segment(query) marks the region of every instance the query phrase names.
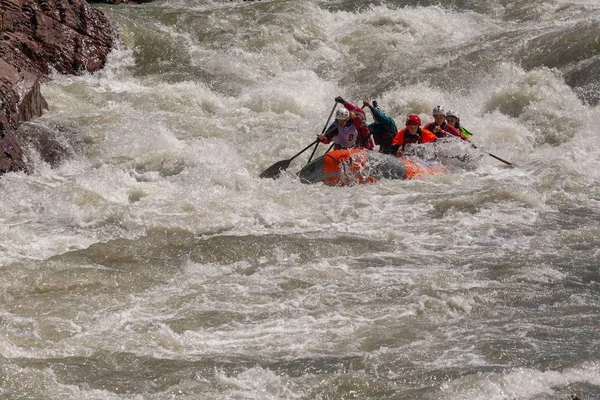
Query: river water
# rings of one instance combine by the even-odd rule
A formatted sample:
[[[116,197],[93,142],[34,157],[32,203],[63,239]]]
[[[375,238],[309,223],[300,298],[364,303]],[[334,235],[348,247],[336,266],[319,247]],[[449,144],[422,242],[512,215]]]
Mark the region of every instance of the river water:
[[[51,109],[30,124],[50,130],[69,151],[69,159],[54,169],[34,156],[35,174],[10,173],[0,177],[0,399],[544,399],[600,399],[600,154],[598,116],[600,57],[600,6],[596,0],[309,1],[289,0],[258,1],[166,0],[138,6],[101,6],[118,28],[122,45],[112,53],[104,71],[79,77],[55,75],[42,89]],[[300,184],[295,175],[310,154],[299,156],[280,179],[260,179],[258,175],[276,161],[288,159],[311,142],[323,127],[338,95],[361,105],[364,98],[376,99],[399,124],[412,112],[429,122],[434,105],[457,110],[483,156],[475,165],[418,181],[383,180],[373,184],[339,187]],[[517,167],[510,168],[487,153],[512,161]]]

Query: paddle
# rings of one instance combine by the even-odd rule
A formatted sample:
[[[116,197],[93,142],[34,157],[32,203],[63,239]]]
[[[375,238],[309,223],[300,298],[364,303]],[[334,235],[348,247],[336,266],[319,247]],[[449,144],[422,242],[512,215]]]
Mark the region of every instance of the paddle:
[[[271,178],[276,179],[282,171],[288,168],[292,160],[293,160],[314,145],[315,147],[308,162],[310,162],[315,153],[317,147],[320,140],[318,137],[314,142],[289,159],[280,161],[274,164],[264,171],[258,176],[261,178]],[[336,102],[330,113],[326,123],[321,133],[325,132],[326,129],[337,106],[337,102]]]
[[[333,107],[327,120],[321,132],[322,133],[324,133],[325,132],[333,114],[336,108],[338,103],[336,102],[335,102]],[[307,164],[310,163],[315,153],[318,146],[318,142],[317,144],[314,148],[308,161]]]
[[[472,147],[479,150],[484,152],[490,156],[514,168],[516,165],[501,158],[484,150],[479,149],[474,143],[467,139],[466,141],[471,144],[471,148]],[[458,139],[457,137],[452,135],[449,135],[445,137],[459,140]],[[460,158],[458,157],[448,157],[451,158]]]
[[[492,157],[514,168],[515,167],[517,167],[512,163],[507,161],[495,155],[488,152],[485,153]],[[469,141],[470,142],[472,147],[476,149],[478,149],[478,147],[473,144],[473,143]]]
[[[279,176],[281,172],[288,168],[290,164],[294,159],[314,145],[319,143],[320,139],[317,138],[316,140],[295,155],[289,159],[280,161],[274,164],[268,168],[259,175],[260,178],[270,178],[275,179]]]

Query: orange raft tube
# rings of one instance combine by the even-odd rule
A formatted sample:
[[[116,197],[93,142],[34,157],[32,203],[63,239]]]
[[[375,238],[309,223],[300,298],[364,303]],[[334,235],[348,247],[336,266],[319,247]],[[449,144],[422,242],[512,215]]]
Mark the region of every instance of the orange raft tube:
[[[447,172],[442,166],[435,162],[429,162],[413,158],[397,157],[363,149],[348,149],[331,151],[309,163],[299,171],[298,175],[303,183],[315,183],[322,182],[328,185],[335,186],[350,185],[358,183],[369,183],[377,181],[383,178],[392,179],[422,179],[428,176]]]

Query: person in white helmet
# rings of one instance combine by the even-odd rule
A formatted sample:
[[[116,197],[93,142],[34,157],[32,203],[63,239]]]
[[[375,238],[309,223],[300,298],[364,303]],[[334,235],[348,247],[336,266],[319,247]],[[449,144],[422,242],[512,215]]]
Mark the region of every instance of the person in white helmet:
[[[370,132],[366,124],[366,117],[364,111],[359,107],[345,101],[341,96],[335,98],[336,102],[343,104],[343,107],[336,110],[336,121],[324,132],[318,136],[322,143],[334,143],[334,149],[365,148],[371,150],[374,146],[373,140],[370,136]]]
[[[455,111],[453,110],[449,110],[446,114],[446,120],[448,124],[455,127],[462,135],[468,139],[472,136],[472,132],[471,134],[467,129],[462,126],[460,122],[460,118],[459,114]]]
[[[432,113],[435,122],[428,123],[424,128],[434,133],[438,138],[442,138],[448,135],[452,135],[460,138],[463,140],[468,140],[457,129],[446,122],[446,112],[440,105],[434,107]]]

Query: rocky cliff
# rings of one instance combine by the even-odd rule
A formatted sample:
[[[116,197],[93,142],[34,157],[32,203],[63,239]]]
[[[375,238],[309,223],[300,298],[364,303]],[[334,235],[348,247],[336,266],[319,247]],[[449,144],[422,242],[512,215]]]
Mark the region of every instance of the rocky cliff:
[[[45,81],[51,68],[65,74],[77,74],[85,72],[93,72],[103,67],[107,56],[116,40],[116,33],[106,16],[100,10],[92,8],[85,0],[0,0],[0,174],[11,171],[27,170],[27,162],[18,128],[22,122],[40,115],[47,104],[40,91],[40,84]]]

